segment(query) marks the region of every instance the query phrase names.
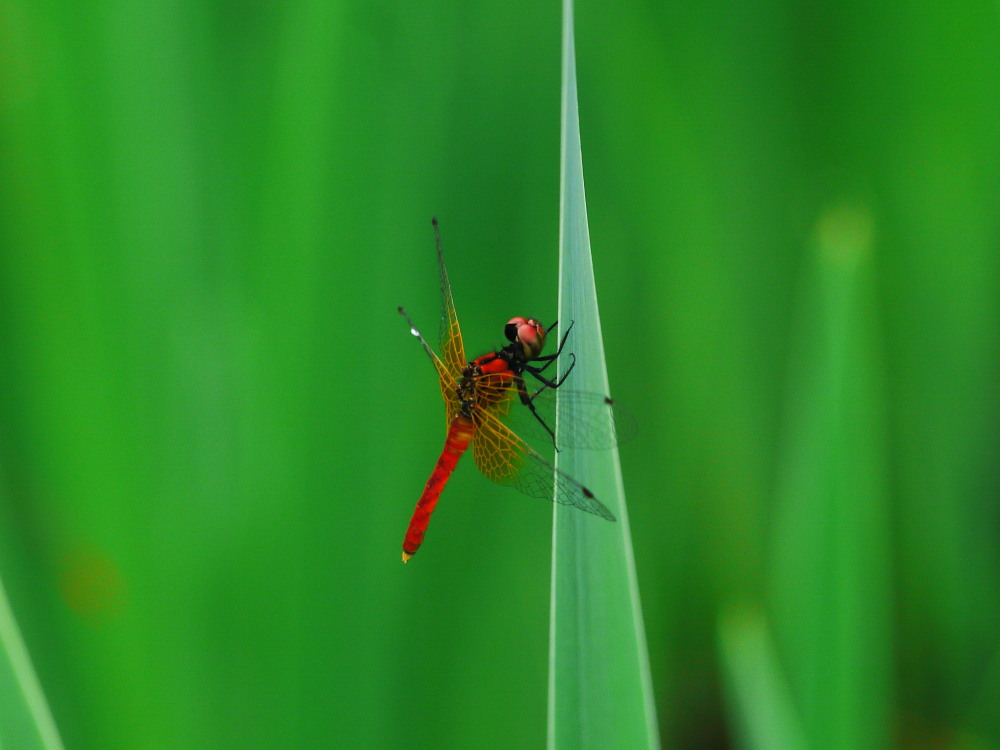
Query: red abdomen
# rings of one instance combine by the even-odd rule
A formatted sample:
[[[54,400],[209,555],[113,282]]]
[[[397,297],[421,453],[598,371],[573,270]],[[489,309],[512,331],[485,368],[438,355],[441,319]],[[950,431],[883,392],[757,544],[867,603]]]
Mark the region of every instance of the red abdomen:
[[[472,420],[459,414],[453,421],[449,429],[443,450],[416,506],[404,539],[402,559],[404,563],[415,554],[422,542],[430,519],[442,491],[462,454],[466,451],[473,435],[474,429]]]

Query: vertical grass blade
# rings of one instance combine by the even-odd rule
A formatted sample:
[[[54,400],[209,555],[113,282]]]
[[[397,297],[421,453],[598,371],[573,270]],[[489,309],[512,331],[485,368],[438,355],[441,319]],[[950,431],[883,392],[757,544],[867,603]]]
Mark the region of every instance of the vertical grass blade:
[[[807,750],[791,697],[763,614],[749,608],[729,610],[720,620],[719,633],[720,650],[731,721],[737,741],[736,746],[748,750]]]
[[[63,746],[58,731],[35,673],[26,647],[15,619],[1,579],[0,581],[0,747],[25,748],[41,748],[45,750],[62,750]]]
[[[812,750],[887,747],[891,741],[891,561],[884,412],[872,273],[871,217],[863,208],[835,207],[821,217],[792,356],[788,421],[779,479],[771,592],[775,640],[783,658],[808,745]]]
[[[554,508],[548,731],[549,750],[621,747],[636,748],[660,747],[628,519],[617,451],[567,451],[557,454],[557,466],[586,484],[618,516],[615,524],[555,504]],[[562,107],[559,319],[562,327],[576,321],[571,343],[578,360],[572,376],[572,388],[603,393],[609,392],[591,255],[584,188],[577,100],[572,1],[564,0]],[[556,432],[559,443],[559,422],[557,413]]]

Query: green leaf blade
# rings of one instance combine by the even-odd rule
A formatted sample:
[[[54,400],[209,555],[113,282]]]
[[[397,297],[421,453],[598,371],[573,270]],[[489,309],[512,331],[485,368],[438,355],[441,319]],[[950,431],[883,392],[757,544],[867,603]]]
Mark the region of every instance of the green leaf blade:
[[[783,659],[808,746],[814,750],[842,748],[884,748],[892,745],[891,722],[894,688],[892,649],[892,556],[886,432],[881,375],[879,331],[873,271],[873,220],[866,207],[846,205],[828,208],[818,223],[815,252],[811,253],[792,362],[786,436],[781,463],[775,520],[775,541],[769,585],[775,643]]]
[[[660,747],[646,645],[618,452],[614,451],[562,451],[556,458],[557,467],[585,484],[619,519],[613,524],[556,504],[554,512],[550,652],[548,747],[553,750],[561,748]],[[589,240],[578,115],[571,1],[567,0],[564,4],[559,315],[563,327],[575,322],[571,346],[577,361],[571,378],[573,389],[609,394],[609,389]],[[556,434],[559,443],[560,426],[557,411]],[[560,373],[569,364],[560,359]]]
[[[792,698],[763,613],[747,605],[732,607],[719,618],[719,646],[731,726],[738,741],[736,746],[750,750],[770,750],[775,747],[784,750],[807,750]]]
[[[0,747],[37,748],[44,750],[62,750],[63,745],[18,626],[1,579],[0,581]]]

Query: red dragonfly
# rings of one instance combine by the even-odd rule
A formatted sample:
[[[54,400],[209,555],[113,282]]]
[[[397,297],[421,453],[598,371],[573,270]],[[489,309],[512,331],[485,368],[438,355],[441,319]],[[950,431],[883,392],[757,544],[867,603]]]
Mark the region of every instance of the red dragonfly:
[[[566,331],[555,354],[541,355],[547,330],[533,318],[512,317],[503,328],[508,345],[467,362],[442,250],[436,217],[433,222],[437,248],[442,300],[442,316],[438,357],[400,306],[399,310],[435,365],[446,409],[447,433],[444,448],[418,502],[404,539],[402,558],[404,564],[418,551],[441,493],[463,453],[471,444],[474,462],[482,473],[496,483],[515,487],[526,495],[560,502],[615,522],[615,516],[582,484],[554,467],[516,433],[535,433],[555,446],[554,421],[556,388],[559,392],[560,435],[568,446],[605,449],[632,437],[635,424],[606,396],[559,389],[575,364],[575,358],[559,380],[547,378],[545,371],[561,355],[570,331]],[[529,390],[526,374],[539,384],[537,390]]]

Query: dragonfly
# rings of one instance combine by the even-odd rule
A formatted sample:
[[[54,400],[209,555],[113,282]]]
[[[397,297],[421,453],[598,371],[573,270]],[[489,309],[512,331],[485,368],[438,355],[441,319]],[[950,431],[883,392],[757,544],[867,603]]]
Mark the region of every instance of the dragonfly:
[[[397,311],[406,318],[411,334],[417,338],[436,368],[446,413],[446,437],[444,447],[418,501],[404,537],[402,559],[406,564],[420,547],[441,494],[462,455],[471,447],[474,462],[482,474],[497,484],[514,487],[527,495],[571,506],[614,523],[616,517],[585,485],[558,469],[525,441],[520,435],[533,435],[560,451],[554,430],[556,401],[558,392],[560,440],[568,447],[610,448],[634,437],[635,421],[606,395],[574,391],[561,387],[577,362],[574,354],[569,352],[570,364],[556,380],[546,372],[563,352],[572,327],[570,323],[554,354],[542,355],[547,335],[558,323],[543,327],[536,319],[517,316],[508,320],[503,329],[508,344],[474,359],[466,360],[463,340],[442,251],[437,218],[432,219],[437,249],[442,307],[439,341],[440,354],[434,351],[401,306]]]

